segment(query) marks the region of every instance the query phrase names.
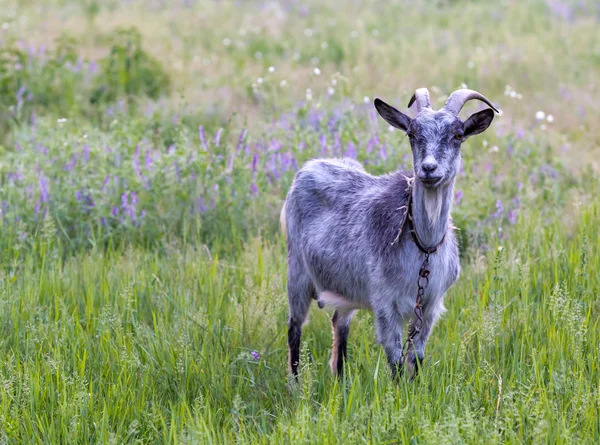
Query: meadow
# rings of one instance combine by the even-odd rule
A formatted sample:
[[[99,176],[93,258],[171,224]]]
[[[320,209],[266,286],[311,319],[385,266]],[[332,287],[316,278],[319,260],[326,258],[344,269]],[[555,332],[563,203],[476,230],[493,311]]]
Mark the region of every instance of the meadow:
[[[595,444],[600,442],[600,176],[600,6],[592,0],[298,1],[120,0],[0,0],[0,444],[133,443],[198,444],[260,443],[489,444]],[[457,181],[452,215],[459,230],[462,272],[445,299],[448,310],[431,335],[423,368],[417,380],[393,382],[369,312],[362,312],[352,321],[345,378],[340,381],[330,375],[331,312],[313,307],[303,336],[302,367],[298,383],[287,375],[286,245],[279,231],[279,212],[295,171],[313,157],[347,156],[360,160],[373,175],[412,166],[409,140],[377,116],[372,101],[377,96],[403,110],[416,87],[428,87],[436,108],[461,85],[480,91],[502,110],[488,131],[463,143],[463,164]],[[463,118],[484,105],[470,102],[461,114]]]

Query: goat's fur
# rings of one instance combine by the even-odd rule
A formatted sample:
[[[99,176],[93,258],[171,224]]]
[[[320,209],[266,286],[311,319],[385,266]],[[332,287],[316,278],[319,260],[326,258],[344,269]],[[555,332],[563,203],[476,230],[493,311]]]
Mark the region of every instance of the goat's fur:
[[[401,230],[407,212],[408,194],[412,192],[412,219],[417,236],[425,246],[434,246],[445,240],[430,257],[430,280],[423,299],[423,324],[407,356],[409,372],[414,372],[416,359],[423,359],[425,345],[434,324],[444,311],[443,296],[460,275],[459,252],[450,217],[454,182],[460,161],[460,142],[471,134],[463,131],[463,123],[454,116],[425,108],[412,120],[391,107],[375,103],[381,115],[398,128],[417,133],[412,142],[415,172],[394,172],[381,176],[374,176],[366,172],[359,162],[349,159],[322,159],[310,161],[297,173],[281,213],[281,226],[287,239],[288,257],[288,292],[290,312],[288,338],[290,371],[297,374],[301,331],[312,299],[317,300],[320,307],[329,306],[335,309],[332,321],[334,336],[331,364],[332,372],[342,373],[350,321],[356,309],[369,309],[375,313],[378,340],[385,349],[392,370],[398,370],[401,365],[404,325],[412,319],[416,298],[418,273],[424,258],[408,230]],[[431,187],[431,170],[444,177]],[[427,160],[432,158],[441,165],[433,168]],[[460,141],[455,147],[454,132],[459,132]],[[480,130],[481,124],[472,133]]]

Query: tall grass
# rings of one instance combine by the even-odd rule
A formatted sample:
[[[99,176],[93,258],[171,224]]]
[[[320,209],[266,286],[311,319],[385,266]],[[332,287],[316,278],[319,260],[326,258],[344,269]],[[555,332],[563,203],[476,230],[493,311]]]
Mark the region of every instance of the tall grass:
[[[594,2],[530,1],[490,2],[279,2],[143,1],[121,2],[0,2],[0,141],[0,443],[575,443],[600,443],[600,275],[597,141],[598,94],[597,8]],[[393,383],[369,313],[360,313],[351,324],[349,360],[343,382],[331,377],[327,364],[331,342],[330,313],[314,307],[304,332],[300,381],[291,381],[286,372],[286,253],[278,228],[278,213],[295,171],[310,157],[343,156],[359,159],[373,175],[412,166],[408,142],[376,117],[371,102],[378,95],[402,108],[416,87],[428,86],[437,107],[461,83],[481,91],[503,110],[486,134],[465,142],[452,213],[460,237],[462,274],[446,298],[447,313],[433,331],[419,379]]]

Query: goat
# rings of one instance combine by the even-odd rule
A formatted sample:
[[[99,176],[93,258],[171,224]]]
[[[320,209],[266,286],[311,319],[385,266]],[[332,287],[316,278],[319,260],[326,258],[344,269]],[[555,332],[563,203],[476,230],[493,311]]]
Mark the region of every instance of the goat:
[[[440,111],[432,110],[427,89],[417,89],[408,105],[409,109],[416,101],[417,113],[413,119],[377,98],[373,104],[383,119],[409,136],[413,157],[413,172],[397,171],[380,176],[373,176],[366,172],[360,163],[351,159],[317,159],[309,161],[297,172],[281,211],[281,226],[287,241],[289,318],[288,327],[289,371],[297,377],[302,329],[312,299],[316,299],[320,307],[329,306],[335,309],[332,319],[333,342],[330,366],[333,373],[341,376],[346,355],[350,323],[356,309],[370,309],[375,315],[377,339],[384,349],[394,377],[405,367],[412,377],[424,356],[426,342],[436,321],[444,311],[443,298],[446,292],[457,279],[460,271],[458,247],[450,216],[455,178],[460,167],[462,142],[488,128],[498,110],[480,93],[466,89],[454,91]],[[435,247],[428,264],[432,274],[422,295],[420,323],[416,327],[415,304],[421,263]],[[472,99],[483,101],[494,110],[486,109],[473,114],[464,123],[457,117],[464,104]],[[403,326],[410,321],[409,329],[410,348],[405,357],[403,350]],[[404,231],[405,223],[413,226]]]

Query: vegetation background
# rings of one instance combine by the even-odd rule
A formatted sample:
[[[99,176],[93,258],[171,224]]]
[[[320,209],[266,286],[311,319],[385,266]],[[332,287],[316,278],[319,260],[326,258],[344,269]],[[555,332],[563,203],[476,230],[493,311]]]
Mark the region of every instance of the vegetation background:
[[[375,443],[382,444],[600,443],[600,273],[599,229],[600,7],[597,1],[519,0],[266,1],[150,0],[0,0],[0,443]],[[285,246],[278,231],[278,213],[296,168],[317,155],[359,158],[373,175],[412,165],[408,141],[376,117],[371,101],[377,96],[403,109],[415,88],[428,87],[438,107],[452,90],[466,85],[487,95],[502,111],[488,131],[463,145],[463,168],[457,182],[453,215],[460,232],[463,274],[447,296],[448,311],[429,340],[427,363],[418,381],[393,383],[375,336],[371,314],[362,312],[353,322],[349,342],[350,360],[343,383],[331,377],[327,366],[330,342],[329,314],[314,307],[304,335],[303,366],[299,385],[287,380],[285,263]],[[470,102],[464,116],[481,106]]]

